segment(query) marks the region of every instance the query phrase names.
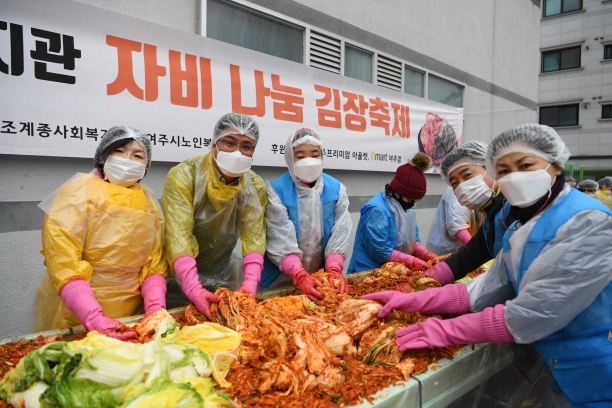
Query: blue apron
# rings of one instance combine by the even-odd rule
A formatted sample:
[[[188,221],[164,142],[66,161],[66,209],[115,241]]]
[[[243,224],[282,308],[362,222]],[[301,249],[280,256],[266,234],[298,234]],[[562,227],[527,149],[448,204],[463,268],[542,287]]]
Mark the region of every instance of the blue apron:
[[[590,305],[563,328],[541,340],[534,342],[537,350],[559,385],[570,401],[577,406],[590,407],[612,407],[612,329],[612,322],[609,317],[610,313],[600,313],[604,310],[608,311],[612,306],[612,283],[609,283]],[[555,236],[559,228],[578,212],[588,210],[597,210],[605,212],[612,216],[612,211],[596,200],[587,197],[573,188],[568,195],[559,203],[545,212],[537,222],[529,236],[518,267],[518,275],[515,282],[508,267],[506,266],[507,275],[517,294],[522,279],[529,267],[543,249]],[[508,230],[504,237],[504,254],[510,254],[511,248],[509,241],[514,232]]]
[[[493,220],[486,218],[482,225],[486,245],[492,258],[495,258],[499,252],[503,249],[504,235],[506,231],[506,227],[504,226],[503,215],[504,213],[508,213],[510,209],[510,204],[507,202],[505,202],[500,210],[494,216]],[[495,234],[494,247],[490,249],[488,238],[489,234],[490,222],[493,222],[495,229]]]
[[[323,228],[323,248],[326,248],[335,219],[334,217],[335,207],[338,200],[341,183],[334,178],[322,172],[323,188],[320,199],[322,204]],[[296,230],[296,240],[299,240],[300,234],[300,229],[298,209],[298,194],[292,178],[288,171],[281,176],[270,183],[283,204],[287,209],[289,218]],[[261,278],[260,285],[266,289],[281,273],[280,269],[271,262],[266,255],[264,258],[264,268]]]

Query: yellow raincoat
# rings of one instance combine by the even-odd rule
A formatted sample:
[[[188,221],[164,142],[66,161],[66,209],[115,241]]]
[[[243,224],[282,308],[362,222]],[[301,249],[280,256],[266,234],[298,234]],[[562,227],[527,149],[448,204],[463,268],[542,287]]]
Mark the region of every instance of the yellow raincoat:
[[[78,173],[56,191],[53,195],[42,202],[40,206],[46,213],[43,225],[41,252],[44,256],[48,274],[44,274],[37,290],[37,300],[39,317],[38,330],[80,325],[79,320],[66,306],[59,296],[62,287],[71,279],[84,279],[90,283],[96,299],[101,305],[105,315],[112,318],[119,318],[133,315],[142,305],[140,286],[146,277],[153,274],[166,275],[167,265],[163,248],[163,216],[158,206],[154,193],[140,183],[128,188],[106,182],[96,175]]]
[[[597,190],[594,195],[594,199],[595,198],[604,203],[608,208],[612,209],[612,193],[606,192],[601,190]]]
[[[222,183],[216,175],[213,163],[212,151],[206,155],[190,158],[171,169],[167,177],[162,196],[162,204],[165,220],[165,240],[168,260],[171,266],[176,258],[186,255],[193,256],[196,260],[201,283],[208,289],[214,291],[219,285],[234,290],[242,283],[240,261],[231,255],[240,236],[243,256],[253,252],[264,254],[266,249],[266,233],[264,217],[267,201],[267,195],[264,181],[251,170],[240,177],[239,185],[233,186]]]

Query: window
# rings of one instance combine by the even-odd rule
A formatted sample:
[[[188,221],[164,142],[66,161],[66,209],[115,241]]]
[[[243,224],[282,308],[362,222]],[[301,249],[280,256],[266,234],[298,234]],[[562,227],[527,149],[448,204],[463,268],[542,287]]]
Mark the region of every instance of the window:
[[[372,79],[373,53],[345,44],[345,58],[344,75],[353,78],[371,83]]]
[[[540,107],[540,124],[547,125],[552,127],[569,126],[574,126],[578,125],[579,113],[579,104],[574,104],[570,105]]]
[[[542,53],[542,72],[547,72],[570,69],[575,68],[579,68],[581,63],[580,61],[581,57],[581,46],[551,51]]]
[[[604,48],[604,58],[605,60],[612,59],[612,44],[608,45],[607,44]]]
[[[206,36],[211,38],[300,63],[303,61],[303,29],[258,13],[254,11],[219,0],[207,0],[207,21]]]
[[[610,105],[603,105],[602,108],[602,119],[612,119],[612,104]]]
[[[463,87],[457,84],[429,75],[428,86],[428,99],[456,107],[463,107]]]
[[[424,80],[425,76],[424,72],[414,69],[408,66],[405,66],[404,77],[404,91],[405,93],[421,97],[425,96],[424,95]]]
[[[582,0],[545,0],[544,5],[544,17],[548,17],[551,16],[570,12],[580,10],[582,9]]]

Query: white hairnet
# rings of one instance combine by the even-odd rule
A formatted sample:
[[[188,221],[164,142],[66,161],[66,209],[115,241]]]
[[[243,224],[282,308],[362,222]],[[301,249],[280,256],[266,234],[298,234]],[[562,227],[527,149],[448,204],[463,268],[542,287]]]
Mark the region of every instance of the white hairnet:
[[[505,131],[492,140],[489,146],[485,165],[488,173],[495,179],[497,179],[497,173],[495,170],[496,163],[500,158],[509,154],[519,152],[536,155],[562,168],[571,155],[570,152],[563,141],[553,128],[543,125],[531,123],[514,127]]]
[[[610,178],[606,177],[597,181],[598,186],[597,190],[598,189],[601,187],[605,187],[612,186],[612,181]]]
[[[146,165],[145,176],[151,164],[151,146],[150,139],[147,134],[137,129],[126,126],[113,126],[104,133],[94,155],[94,165],[96,166],[112,152],[106,152],[107,149],[114,143],[120,140],[131,138],[137,141],[145,150],[147,162]]]
[[[306,127],[297,130],[290,135],[285,146],[285,160],[292,177],[295,179],[294,168],[294,159],[293,148],[303,144],[309,144],[314,146],[318,146],[321,150],[321,160],[323,160],[323,145],[319,135],[314,129]]]
[[[460,166],[475,165],[485,167],[485,162],[488,144],[478,141],[471,141],[455,148],[444,157],[441,163],[440,172],[443,181],[450,185],[448,178],[451,172]]]
[[[577,185],[577,189],[580,191],[591,190],[596,191],[599,189],[599,185],[596,181],[589,179],[588,179],[581,182]]]
[[[259,137],[259,127],[253,118],[246,115],[235,113],[229,113],[222,116],[217,122],[215,126],[211,146],[216,144],[216,143],[221,137],[232,134],[237,134],[247,136],[254,140],[257,144]]]

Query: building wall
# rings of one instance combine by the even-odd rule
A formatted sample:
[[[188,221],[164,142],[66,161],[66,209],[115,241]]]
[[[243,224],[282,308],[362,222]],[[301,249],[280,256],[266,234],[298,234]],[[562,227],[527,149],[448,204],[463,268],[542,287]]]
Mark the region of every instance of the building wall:
[[[541,19],[541,49],[581,43],[581,69],[540,74],[538,100],[540,104],[562,103],[572,101],[580,101],[578,127],[555,128],[566,143],[572,154],[569,162],[576,166],[612,166],[612,120],[601,120],[602,110],[600,102],[612,103],[612,60],[603,61],[603,42],[608,43],[612,40],[612,3],[599,0],[583,0],[583,10]]]
[[[518,124],[536,121],[539,52],[538,45],[540,9],[537,1],[521,0],[466,0],[461,2],[402,0],[387,1],[355,0],[331,1],[317,0],[253,0],[251,5],[269,9],[349,40],[357,45],[365,45],[466,85],[464,97],[465,116],[463,141],[476,140],[489,141],[503,130]],[[91,171],[92,162],[88,159],[0,155],[0,274],[4,279],[0,292],[0,310],[10,312],[1,314],[0,338],[31,332],[34,315],[32,309],[37,282],[45,270],[40,252],[40,230],[44,214],[36,205],[75,173]],[[81,2],[195,34],[199,32],[200,1],[194,0],[78,0]],[[328,172],[346,185],[351,204],[349,209],[353,220],[353,237],[358,221],[360,207],[392,179],[393,173],[332,170]],[[428,195],[415,206],[421,233],[421,241],[426,242],[432,220],[440,198],[446,187],[437,175],[427,175]],[[177,163],[155,162],[144,181],[160,196],[168,170]],[[260,166],[253,169],[265,179],[271,180],[279,176],[286,169]]]

